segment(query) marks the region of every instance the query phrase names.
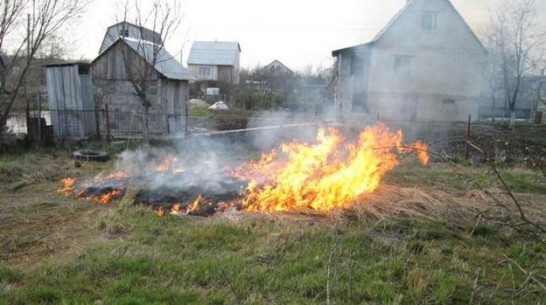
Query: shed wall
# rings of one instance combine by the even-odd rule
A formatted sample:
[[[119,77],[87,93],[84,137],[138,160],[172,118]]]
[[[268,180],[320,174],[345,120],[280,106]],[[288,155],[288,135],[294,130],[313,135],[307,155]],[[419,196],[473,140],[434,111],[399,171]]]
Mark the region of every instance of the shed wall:
[[[92,79],[90,75],[80,75],[77,64],[68,66],[52,66],[46,68],[46,74],[48,98],[51,114],[51,119],[56,137],[87,138],[93,137],[95,134],[94,102],[93,98]]]

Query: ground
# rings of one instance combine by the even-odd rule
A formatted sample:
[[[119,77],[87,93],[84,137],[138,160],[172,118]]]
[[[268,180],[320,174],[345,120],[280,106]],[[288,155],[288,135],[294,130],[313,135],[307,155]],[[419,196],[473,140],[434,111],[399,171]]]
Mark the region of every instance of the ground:
[[[358,209],[322,214],[299,212],[275,214],[227,212],[209,218],[168,216],[159,218],[150,208],[132,206],[121,200],[105,205],[79,201],[55,192],[61,185],[60,180],[67,176],[85,179],[112,168],[113,161],[103,163],[83,162],[76,168],[67,147],[52,152],[38,151],[0,156],[0,304],[546,304],[546,236],[533,226],[521,221],[514,204],[486,164],[452,158],[438,159],[429,166],[421,168],[408,161],[386,177],[385,185],[369,201],[386,202],[381,213],[370,213]],[[515,194],[529,219],[545,227],[546,178],[539,170],[514,162],[499,165],[500,172]],[[413,211],[394,208],[403,204],[416,207]],[[499,199],[494,203],[488,193]],[[121,149],[109,148],[113,153]],[[398,213],[390,213],[389,206]]]

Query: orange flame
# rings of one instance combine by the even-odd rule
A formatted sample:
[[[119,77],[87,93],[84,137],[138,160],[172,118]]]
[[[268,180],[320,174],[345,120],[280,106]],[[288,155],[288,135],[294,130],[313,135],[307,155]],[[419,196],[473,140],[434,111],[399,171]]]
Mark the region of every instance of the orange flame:
[[[361,133],[356,143],[347,143],[339,131],[332,127],[328,133],[321,127],[317,133],[317,144],[304,144],[295,141],[281,146],[281,150],[286,157],[282,159],[273,153],[263,156],[259,162],[247,164],[237,170],[237,174],[251,180],[247,189],[248,193],[243,201],[245,209],[253,211],[282,211],[307,208],[323,211],[347,207],[355,202],[362,195],[375,191],[379,186],[386,173],[398,165],[397,152],[415,151],[423,164],[428,163],[427,145],[419,142],[409,147],[403,145],[403,135],[401,131],[391,132],[383,123],[367,128]]]
[[[63,187],[57,190],[58,193],[61,193],[67,196],[70,194],[75,183],[75,179],[68,177],[61,180],[62,184],[63,182]]]
[[[319,211],[327,211],[338,208],[346,208],[358,201],[363,195],[375,191],[380,185],[385,175],[399,164],[398,153],[415,153],[422,164],[426,165],[429,161],[428,145],[420,141],[409,145],[403,145],[403,134],[401,130],[393,132],[381,123],[363,130],[354,142],[347,141],[337,128],[318,129],[316,144],[301,143],[295,140],[281,145],[279,149],[263,154],[258,161],[250,161],[233,170],[226,169],[232,176],[249,181],[242,203],[229,202],[215,203],[199,195],[190,205],[175,204],[167,208],[160,208],[155,211],[158,216],[163,216],[167,213],[178,215],[208,214],[212,211],[224,211],[232,207],[239,207],[252,211],[284,211],[296,209],[313,209]],[[107,193],[96,195],[77,194],[77,198],[106,204],[125,193],[126,183],[122,180],[131,176],[129,172],[119,171],[108,175],[99,176],[92,181],[117,186]],[[181,173],[184,169],[174,167],[180,162],[175,156],[166,156],[155,169],[159,173]],[[74,191],[75,180],[69,177],[62,180],[63,186],[58,192],[68,195]]]
[[[120,189],[114,189],[109,192],[102,194],[96,195],[84,196],[80,193],[77,197],[79,199],[84,199],[84,200],[97,202],[103,204],[107,204],[109,203],[123,194],[124,190]]]
[[[160,164],[154,168],[156,171],[161,173],[165,173],[169,172],[174,173],[182,173],[186,170],[184,168],[176,167],[176,164],[179,163],[179,159],[174,156],[170,155],[166,155],[168,156],[164,157]]]
[[[199,195],[193,202],[193,203],[188,206],[186,212],[187,214],[198,211],[201,204],[205,203],[205,201],[202,195]]]
[[[122,179],[127,178],[130,176],[128,172],[126,171],[120,170],[107,175],[103,175],[96,178],[94,179],[98,181],[105,180],[118,180]]]

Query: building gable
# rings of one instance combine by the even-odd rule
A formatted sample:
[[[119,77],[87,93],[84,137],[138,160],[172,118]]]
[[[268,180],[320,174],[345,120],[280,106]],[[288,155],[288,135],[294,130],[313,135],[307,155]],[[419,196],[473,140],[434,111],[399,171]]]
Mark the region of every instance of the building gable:
[[[164,47],[160,49],[156,59],[155,65],[154,66],[152,54],[155,52],[153,45],[143,42],[136,42],[132,40],[125,40],[124,38],[120,38],[112,44],[95,59],[93,60],[92,65],[99,61],[102,57],[106,56],[110,53],[114,52],[116,53],[115,57],[118,57],[118,61],[124,61],[117,53],[116,46],[121,44],[125,47],[129,48],[133,54],[137,56],[134,60],[143,60],[158,73],[158,74],[167,79],[178,80],[195,80],[194,76],[168,53]],[[121,62],[117,64],[123,64],[123,62]],[[117,70],[120,69],[118,65]]]
[[[289,68],[281,62],[278,60],[274,60],[274,61],[267,65],[262,68],[262,71],[266,73],[274,72],[285,73],[293,74],[294,72]]]
[[[485,48],[464,19],[449,0],[410,0],[375,37],[372,42],[377,45],[382,44],[405,46],[410,46],[412,45],[433,48],[455,48],[473,49],[485,52]]]
[[[99,52],[99,54],[103,53],[107,49],[113,44],[120,38],[125,37],[139,41],[145,41],[153,44],[157,44],[162,45],[163,43],[161,36],[161,34],[146,28],[142,27],[126,22],[121,22],[116,24],[109,27],[108,28],[103,39]]]

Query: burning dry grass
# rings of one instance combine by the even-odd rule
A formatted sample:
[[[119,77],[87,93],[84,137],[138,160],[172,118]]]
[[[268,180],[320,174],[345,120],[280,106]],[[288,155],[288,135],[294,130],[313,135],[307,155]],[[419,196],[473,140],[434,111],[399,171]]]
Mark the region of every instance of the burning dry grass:
[[[66,195],[74,193],[78,199],[99,202],[105,204],[125,194],[126,190],[131,187],[141,188],[135,199],[135,203],[149,205],[155,208],[157,216],[163,216],[168,213],[178,215],[194,215],[207,216],[230,209],[238,209],[248,211],[271,212],[309,210],[320,212],[326,212],[338,209],[348,209],[380,187],[386,174],[399,165],[398,154],[415,154],[423,165],[428,164],[427,144],[420,142],[404,145],[402,130],[392,131],[382,123],[364,129],[354,141],[346,139],[338,129],[334,128],[327,129],[319,128],[314,143],[303,143],[296,140],[281,144],[279,148],[262,155],[261,160],[248,162],[233,168],[196,168],[189,163],[185,163],[172,155],[164,156],[162,160],[149,167],[132,166],[133,170],[124,170],[108,175],[103,175],[79,185],[71,178],[63,179],[63,187],[57,191]]]

